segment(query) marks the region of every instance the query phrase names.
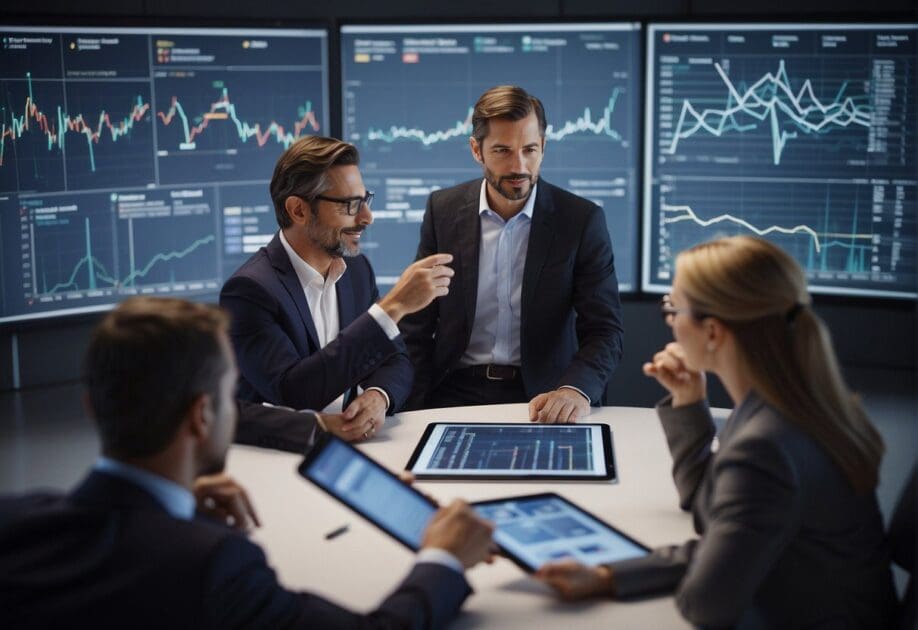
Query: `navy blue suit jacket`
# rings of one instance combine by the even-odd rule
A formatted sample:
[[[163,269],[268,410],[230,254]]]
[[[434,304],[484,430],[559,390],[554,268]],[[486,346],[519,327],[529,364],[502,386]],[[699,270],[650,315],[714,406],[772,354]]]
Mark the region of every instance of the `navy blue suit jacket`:
[[[527,255],[522,280],[520,345],[522,381],[528,398],[570,384],[587,394],[595,406],[600,404],[606,385],[622,357],[623,331],[619,293],[612,248],[603,213],[597,205],[539,179],[531,223]],[[426,398],[458,364],[469,343],[475,317],[479,270],[480,226],[479,203],[481,178],[430,194],[421,230],[417,259],[439,252],[452,254],[455,273],[449,293],[421,311],[404,318],[400,324],[417,375],[409,406],[423,408]]]
[[[69,496],[33,495],[27,497],[0,499],[0,628],[90,627],[95,628],[196,628],[441,628],[454,616],[471,589],[461,574],[440,565],[418,564],[399,587],[373,613],[358,615],[314,595],[291,592],[280,586],[261,549],[242,535],[202,517],[188,522],[171,517],[152,496],[128,481],[95,471]]]
[[[257,252],[227,280],[221,291],[220,303],[231,315],[230,336],[240,368],[239,398],[252,402],[268,402],[300,409],[322,409],[358,384],[365,388],[375,386],[385,390],[391,399],[389,413],[397,412],[409,394],[413,377],[413,370],[401,338],[391,340],[366,310],[380,297],[370,263],[361,255],[347,259],[347,269],[336,284],[340,332],[336,340],[321,348],[302,287],[279,236],[275,235],[268,245]]]

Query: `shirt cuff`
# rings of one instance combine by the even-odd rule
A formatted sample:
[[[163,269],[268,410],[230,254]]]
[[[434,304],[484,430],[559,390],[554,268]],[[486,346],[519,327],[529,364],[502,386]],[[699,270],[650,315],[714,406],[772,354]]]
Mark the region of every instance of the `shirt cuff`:
[[[590,397],[584,392],[580,389],[574,386],[570,385],[563,385],[558,388],[560,389],[565,388],[573,390],[577,392],[585,398],[590,406],[592,403]]]
[[[376,391],[380,393],[384,397],[386,406],[387,413],[391,406],[390,398],[386,391],[379,387],[375,386],[367,387],[365,391]]]
[[[378,304],[374,303],[368,310],[368,312],[383,330],[389,339],[390,340],[394,340],[400,333],[398,326],[392,319]]]
[[[461,574],[464,574],[464,568],[461,562],[451,553],[445,550],[437,548],[425,548],[420,550],[416,557],[416,564],[421,563],[426,563],[437,564],[451,569]]]

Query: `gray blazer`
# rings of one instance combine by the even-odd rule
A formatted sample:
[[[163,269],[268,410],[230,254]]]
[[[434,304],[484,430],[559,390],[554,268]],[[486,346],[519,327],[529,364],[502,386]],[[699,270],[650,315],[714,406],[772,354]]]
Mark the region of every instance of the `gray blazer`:
[[[667,398],[657,408],[674,462],[673,473],[682,509],[692,511],[699,538],[677,546],[658,548],[648,557],[611,564],[620,598],[676,590],[676,603],[686,619],[700,626],[759,628],[888,628],[896,603],[881,515],[874,493],[855,495],[843,474],[817,442],[753,393],[730,415],[719,437],[719,448],[712,450],[715,427],[705,402],[673,409]]]

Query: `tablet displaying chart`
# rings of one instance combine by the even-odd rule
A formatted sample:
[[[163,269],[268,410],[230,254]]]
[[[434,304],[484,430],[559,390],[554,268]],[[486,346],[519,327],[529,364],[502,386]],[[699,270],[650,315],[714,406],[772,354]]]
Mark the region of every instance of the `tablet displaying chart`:
[[[902,298],[918,297],[918,146],[915,141],[918,124],[918,25],[847,24],[656,24],[649,26],[645,141],[643,289],[663,293],[671,286],[677,253],[695,244],[725,235],[745,234],[769,239],[793,255],[805,270],[812,292]]]
[[[0,323],[103,310],[132,295],[174,295],[195,299],[214,299],[224,280],[277,231],[277,223],[267,187],[278,155],[301,136],[328,132],[327,31],[318,29],[119,28],[0,26],[0,317]]]
[[[507,478],[608,479],[616,477],[609,426],[599,424],[561,425],[547,425],[512,423],[434,423],[429,425],[406,468],[420,478],[451,478],[465,477],[488,478]]]
[[[637,168],[639,145],[641,29],[638,23],[596,24],[511,24],[369,26],[345,25],[341,30],[343,138],[360,148],[361,170],[367,187],[375,192],[374,222],[362,239],[362,249],[374,266],[381,291],[386,291],[415,257],[426,200],[431,192],[482,176],[481,168],[472,158],[469,147],[472,108],[481,94],[495,85],[515,84],[542,100],[548,122],[546,150],[540,176],[603,207],[614,251],[617,276],[622,290],[635,290],[637,277]]]
[[[534,571],[546,563],[572,559],[587,565],[596,565],[645,556],[650,552],[647,547],[557,494],[545,493],[473,503],[473,507],[481,516],[495,523],[494,539],[507,556],[527,571]]]

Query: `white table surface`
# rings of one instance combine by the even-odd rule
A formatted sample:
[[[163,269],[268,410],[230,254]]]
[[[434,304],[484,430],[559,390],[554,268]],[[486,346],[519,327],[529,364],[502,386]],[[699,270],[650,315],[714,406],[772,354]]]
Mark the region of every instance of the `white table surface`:
[[[355,610],[371,611],[411,568],[413,553],[300,477],[296,472],[301,456],[245,446],[233,446],[228,459],[228,472],[247,487],[263,524],[252,536],[265,550],[282,583],[289,588],[314,592]],[[690,515],[680,510],[670,471],[671,460],[660,425],[652,409],[617,407],[596,408],[585,422],[603,422],[611,425],[618,476],[618,482],[505,482],[434,481],[418,482],[417,487],[443,503],[457,497],[478,500],[546,491],[559,493],[649,546],[681,542],[693,536]],[[466,574],[475,591],[452,627],[523,628],[563,628],[565,623],[580,628],[689,628],[679,615],[670,596],[631,602],[601,600],[579,603],[561,602],[550,590],[530,578],[511,562],[500,557],[494,564],[477,566]],[[526,404],[427,410],[397,414],[373,439],[360,445],[360,449],[395,472],[403,469],[429,421],[528,421]],[[324,534],[347,523],[350,531],[332,540],[325,540]]]

